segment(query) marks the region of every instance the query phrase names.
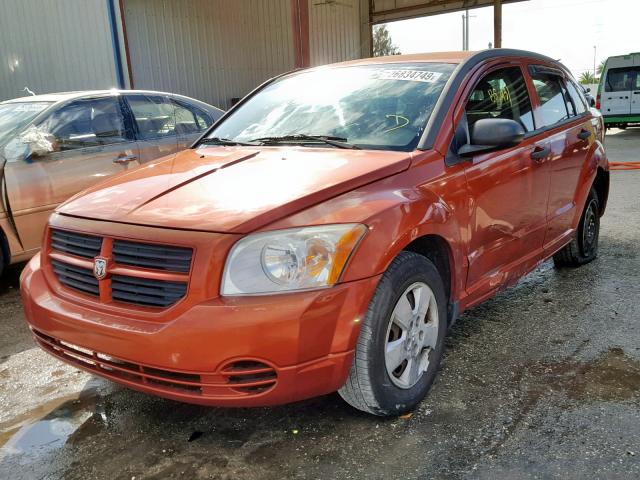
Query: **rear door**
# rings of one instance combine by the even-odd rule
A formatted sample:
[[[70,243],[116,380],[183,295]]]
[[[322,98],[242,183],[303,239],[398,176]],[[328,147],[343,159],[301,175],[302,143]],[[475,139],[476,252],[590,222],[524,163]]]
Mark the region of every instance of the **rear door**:
[[[544,246],[547,251],[555,250],[558,245],[564,243],[566,238],[572,234],[573,222],[577,210],[581,211],[582,206],[575,203],[575,196],[581,172],[590,150],[596,139],[596,134],[584,96],[579,92],[579,87],[560,70],[548,67],[530,66],[529,70],[539,104],[536,113],[537,123],[548,135],[550,154],[548,160],[550,171],[550,182],[548,206],[548,227],[545,237]]]
[[[638,74],[640,67],[627,67],[611,68],[607,70],[604,82],[604,89],[601,100],[602,114],[606,116],[623,115],[627,115],[632,114],[632,102],[636,101],[639,103],[633,105],[640,105],[640,98],[636,99],[632,97],[640,97],[640,93],[636,96],[634,91],[640,91],[638,87]]]
[[[112,175],[124,171],[131,164],[137,164],[138,151],[118,96],[76,100],[62,106],[43,120],[37,127],[53,136],[54,151],[43,156],[27,158],[18,158],[8,162],[5,168],[8,203],[15,220],[17,230],[25,250],[33,250],[40,247],[42,234],[52,211],[55,207],[77,193]]]
[[[188,148],[212,123],[212,119],[207,113],[183,99],[177,99],[166,95],[144,94],[132,94],[125,97],[135,122],[136,134],[141,155],[141,162],[147,162],[165,156],[174,154],[178,151]]]
[[[208,127],[211,126],[214,120],[210,114],[187,100],[170,97],[171,102],[174,103],[176,123],[175,127],[178,137],[179,148],[182,149],[188,148],[191,144],[197,140]]]
[[[547,201],[549,188],[549,171],[545,161],[548,149],[545,138],[538,138],[534,133],[535,127],[529,90],[521,66],[511,66],[493,70],[483,76],[476,84],[467,101],[465,115],[470,132],[477,120],[484,118],[508,118],[519,122],[528,134],[522,143],[513,148],[475,156],[467,164],[465,172],[472,208],[469,229],[467,290],[470,295],[482,295],[518,278],[536,265],[541,256],[546,224]]]

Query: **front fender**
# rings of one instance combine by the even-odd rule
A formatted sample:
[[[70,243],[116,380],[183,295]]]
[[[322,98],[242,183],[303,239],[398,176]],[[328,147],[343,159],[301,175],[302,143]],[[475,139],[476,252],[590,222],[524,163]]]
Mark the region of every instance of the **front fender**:
[[[449,247],[451,272],[454,280],[452,292],[456,298],[463,290],[465,259],[464,234],[468,229],[463,227],[468,220],[468,199],[463,168],[444,173],[442,163],[430,162],[377,182],[367,185],[324,202],[274,224],[270,228],[287,228],[309,225],[358,222],[368,226],[369,230],[352,255],[340,281],[346,282],[359,280],[381,274],[386,270],[395,257],[413,241],[426,235],[435,235],[442,238]],[[424,184],[415,181],[420,178],[429,178]]]

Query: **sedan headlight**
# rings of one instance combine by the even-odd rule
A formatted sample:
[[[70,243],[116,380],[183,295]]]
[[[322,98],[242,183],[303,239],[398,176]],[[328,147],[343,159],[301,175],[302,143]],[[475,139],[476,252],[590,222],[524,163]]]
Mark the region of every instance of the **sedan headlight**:
[[[267,232],[249,235],[234,245],[227,259],[222,283],[221,294],[226,296],[235,295],[260,294],[312,289],[332,286],[337,282],[350,255],[366,231],[366,226],[359,224],[338,224]]]

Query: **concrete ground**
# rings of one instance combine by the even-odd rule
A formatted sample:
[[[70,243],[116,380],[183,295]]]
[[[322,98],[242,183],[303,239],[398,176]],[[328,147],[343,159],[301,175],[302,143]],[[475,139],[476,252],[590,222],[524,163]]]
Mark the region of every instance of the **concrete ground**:
[[[549,261],[506,292],[465,314],[450,334],[442,369],[431,393],[410,418],[379,419],[352,411],[336,394],[279,408],[226,410],[196,407],[151,397],[123,389],[62,364],[35,348],[25,326],[17,292],[19,268],[13,268],[0,284],[0,478],[23,479],[154,479],[177,478],[255,479],[437,478],[441,479],[640,478],[640,172],[613,172],[609,208],[602,221],[599,259],[584,268],[557,271]],[[611,160],[640,160],[640,129],[610,132],[606,144]]]

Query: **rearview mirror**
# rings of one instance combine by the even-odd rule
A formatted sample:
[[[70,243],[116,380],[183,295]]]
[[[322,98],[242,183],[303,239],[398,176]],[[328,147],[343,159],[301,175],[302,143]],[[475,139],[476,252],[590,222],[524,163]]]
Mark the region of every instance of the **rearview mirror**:
[[[525,135],[525,131],[522,125],[515,121],[510,119],[496,118],[489,118],[487,119],[481,119],[475,122],[471,131],[471,140],[470,144],[463,145],[458,151],[458,155],[467,157],[482,153],[503,149],[510,148],[519,144],[523,139]]]

